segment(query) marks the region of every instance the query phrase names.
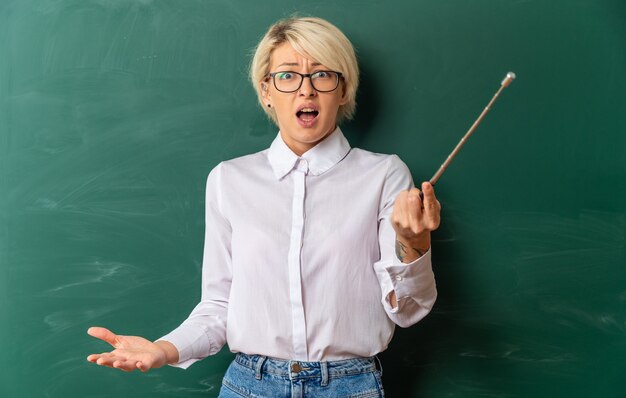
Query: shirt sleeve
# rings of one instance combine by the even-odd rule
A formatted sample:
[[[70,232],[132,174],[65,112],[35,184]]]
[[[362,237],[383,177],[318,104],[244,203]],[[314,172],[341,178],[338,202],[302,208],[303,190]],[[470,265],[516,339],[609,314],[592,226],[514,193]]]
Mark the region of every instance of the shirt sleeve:
[[[381,301],[389,317],[393,322],[402,327],[407,327],[416,323],[427,315],[434,305],[437,295],[434,274],[432,268],[430,248],[423,256],[408,264],[402,263],[397,257],[395,250],[396,235],[391,223],[391,218],[394,202],[399,192],[414,187],[409,169],[397,156],[393,155],[390,159],[389,167],[383,189],[378,223],[379,227],[379,237],[380,259],[374,265],[375,270],[381,287],[382,295]],[[389,296],[395,290],[397,301],[397,307],[392,307]]]
[[[217,165],[208,176],[206,189],[205,238],[204,246],[202,276],[202,291],[201,300],[188,317],[179,327],[160,339],[172,343],[177,349],[179,353],[179,362],[171,365],[185,369],[194,363],[208,356],[216,354],[226,344],[226,325],[228,301],[232,278],[231,263],[231,229],[230,224],[223,214],[221,198],[221,165]]]

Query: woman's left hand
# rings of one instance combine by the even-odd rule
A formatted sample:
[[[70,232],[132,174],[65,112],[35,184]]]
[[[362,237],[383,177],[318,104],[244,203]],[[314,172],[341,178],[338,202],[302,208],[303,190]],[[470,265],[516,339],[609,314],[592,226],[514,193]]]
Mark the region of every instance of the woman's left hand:
[[[171,343],[164,341],[158,341],[154,343],[142,337],[117,335],[105,328],[99,327],[90,327],[87,333],[92,336],[108,343],[116,349],[109,352],[89,355],[87,360],[100,365],[120,369],[129,372],[138,369],[146,373],[149,369],[162,367],[168,363],[174,363],[178,361],[178,351]]]
[[[398,257],[402,262],[407,263],[411,262],[420,257],[428,251],[430,247],[430,232],[436,230],[440,223],[440,216],[441,206],[435,195],[434,189],[429,182],[423,182],[421,186],[423,194],[423,200],[420,194],[420,190],[416,188],[407,191],[403,191],[399,193],[395,201],[391,221],[392,225],[396,233],[396,253]]]

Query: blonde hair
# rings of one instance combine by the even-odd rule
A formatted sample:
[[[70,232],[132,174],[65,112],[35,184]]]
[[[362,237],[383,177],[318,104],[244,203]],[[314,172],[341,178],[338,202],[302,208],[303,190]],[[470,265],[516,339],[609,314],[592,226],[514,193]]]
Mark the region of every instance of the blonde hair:
[[[351,119],[355,113],[356,105],[356,94],[359,81],[359,71],[354,49],[350,41],[337,27],[325,20],[313,17],[293,17],[281,20],[271,26],[256,48],[250,67],[249,75],[262,108],[277,125],[277,119],[273,108],[267,108],[264,104],[261,85],[270,71],[271,56],[274,49],[287,41],[299,54],[318,62],[335,71],[342,73],[344,94],[348,101],[338,109],[337,123]]]

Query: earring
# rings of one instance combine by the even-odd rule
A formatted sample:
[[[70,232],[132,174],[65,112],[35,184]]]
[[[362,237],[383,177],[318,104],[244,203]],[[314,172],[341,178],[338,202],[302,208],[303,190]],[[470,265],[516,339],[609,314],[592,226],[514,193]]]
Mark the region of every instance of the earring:
[[[269,108],[271,108],[271,104],[268,103],[267,106]]]

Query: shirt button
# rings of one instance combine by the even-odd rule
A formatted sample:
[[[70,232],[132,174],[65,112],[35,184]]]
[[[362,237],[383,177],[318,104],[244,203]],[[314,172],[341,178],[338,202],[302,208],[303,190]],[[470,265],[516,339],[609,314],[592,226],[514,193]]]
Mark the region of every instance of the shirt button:
[[[306,173],[308,170],[308,163],[306,159],[302,158],[301,158],[297,161],[296,168],[298,170]]]
[[[394,278],[398,281],[402,281],[403,279],[403,277],[399,275],[398,275]]]
[[[291,366],[291,371],[294,373],[298,373],[302,370],[301,366],[297,363],[293,363]]]

